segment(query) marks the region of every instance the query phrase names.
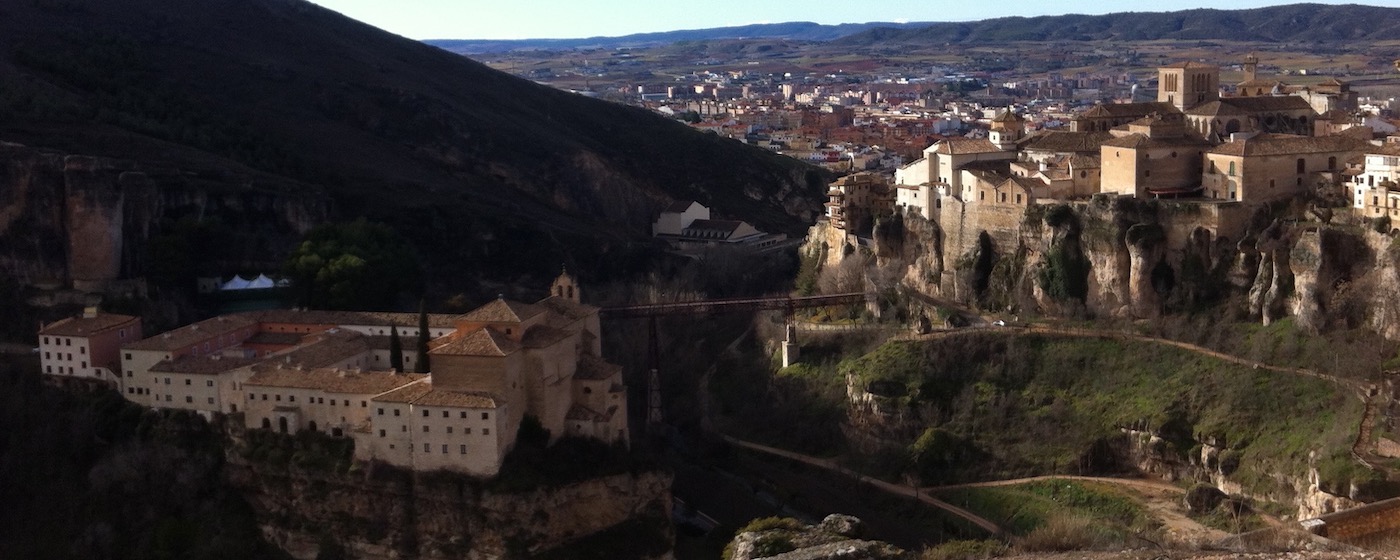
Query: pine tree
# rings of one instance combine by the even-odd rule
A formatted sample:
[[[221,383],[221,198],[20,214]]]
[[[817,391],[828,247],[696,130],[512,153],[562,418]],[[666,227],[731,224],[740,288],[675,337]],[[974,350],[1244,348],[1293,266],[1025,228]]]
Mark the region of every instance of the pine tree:
[[[403,361],[403,352],[401,340],[397,330],[396,325],[391,325],[390,344],[389,353],[390,367],[396,372],[404,372]]]
[[[423,302],[420,299],[419,323],[418,327],[419,331],[419,335],[417,347],[417,356],[415,366],[415,373],[428,373],[430,370],[428,351],[428,344],[429,336],[427,315],[424,308]]]

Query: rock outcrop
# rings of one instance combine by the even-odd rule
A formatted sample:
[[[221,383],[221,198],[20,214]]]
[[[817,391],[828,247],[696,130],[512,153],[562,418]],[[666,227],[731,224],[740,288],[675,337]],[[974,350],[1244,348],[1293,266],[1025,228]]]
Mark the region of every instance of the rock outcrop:
[[[240,172],[216,165],[194,168],[67,154],[8,144],[0,145],[0,274],[18,278],[23,284],[73,288],[100,293],[114,280],[144,276],[148,269],[146,242],[168,225],[180,219],[214,219],[233,229],[241,239],[251,240],[237,260],[244,263],[276,261],[276,256],[266,253],[270,247],[289,247],[308,229],[327,220],[331,204],[317,189],[266,177],[251,171]]]
[[[773,526],[761,530],[742,532],[731,541],[732,560],[908,560],[914,558],[912,554],[886,543],[861,539],[862,527],[860,520],[849,515],[831,514],[815,526],[804,526],[793,520],[781,520]]]
[[[265,536],[297,559],[312,560],[329,546],[339,547],[361,560],[384,560],[405,558],[486,560],[530,555],[566,546],[577,540],[629,522],[641,522],[670,543],[670,475],[659,472],[615,475],[526,491],[493,490],[481,481],[448,473],[414,473],[376,465],[347,475],[323,474],[270,469],[236,461],[226,467],[232,483],[239,488],[262,523]],[[667,556],[669,546],[655,557]]]

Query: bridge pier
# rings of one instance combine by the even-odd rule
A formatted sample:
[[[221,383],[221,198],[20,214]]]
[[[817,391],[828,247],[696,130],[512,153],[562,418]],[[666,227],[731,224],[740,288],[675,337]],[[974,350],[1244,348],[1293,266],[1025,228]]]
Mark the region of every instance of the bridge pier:
[[[782,367],[785,368],[798,362],[800,355],[800,347],[797,340],[797,329],[795,324],[789,323],[786,326],[786,336],[782,348]]]

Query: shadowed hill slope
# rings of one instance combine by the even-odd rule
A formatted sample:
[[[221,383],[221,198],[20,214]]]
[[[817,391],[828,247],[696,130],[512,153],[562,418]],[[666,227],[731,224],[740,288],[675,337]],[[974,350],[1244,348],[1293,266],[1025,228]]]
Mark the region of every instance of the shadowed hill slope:
[[[511,269],[527,250],[555,271],[565,255],[601,266],[615,247],[644,238],[656,211],[675,199],[694,199],[773,231],[798,232],[818,213],[825,175],[799,162],[697,131],[645,111],[573,95],[519,79],[442,50],[387,33],[300,0],[119,0],[101,3],[60,0],[0,4],[0,139],[74,153],[221,170],[269,188],[297,191],[324,189],[338,218],[365,216],[390,223],[418,243],[430,265],[450,270],[464,261]]]

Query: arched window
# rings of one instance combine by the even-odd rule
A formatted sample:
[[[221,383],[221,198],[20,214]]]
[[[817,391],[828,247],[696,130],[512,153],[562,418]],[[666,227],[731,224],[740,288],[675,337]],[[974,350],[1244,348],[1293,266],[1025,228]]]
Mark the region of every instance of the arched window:
[[[1228,176],[1236,176],[1236,162],[1230,161],[1228,169]]]

